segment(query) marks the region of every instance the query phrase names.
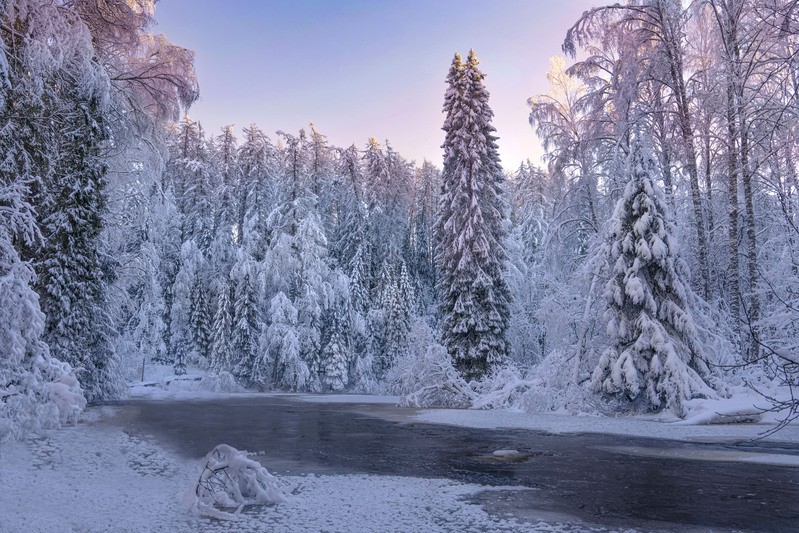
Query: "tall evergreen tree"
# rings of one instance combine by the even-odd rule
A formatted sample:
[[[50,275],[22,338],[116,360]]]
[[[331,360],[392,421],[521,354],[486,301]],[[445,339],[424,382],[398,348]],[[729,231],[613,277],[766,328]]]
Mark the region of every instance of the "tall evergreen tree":
[[[488,93],[483,84],[484,75],[479,69],[474,51],[470,51],[466,64],[456,54],[447,78],[448,86],[444,108],[446,116],[443,128],[445,132],[443,181],[436,227],[437,241],[436,267],[440,277],[437,285],[441,318],[442,340],[459,371],[466,379],[479,379],[507,357],[509,349],[506,336],[509,321],[509,291],[504,279],[506,256],[503,244],[507,214],[504,198],[504,177],[500,166],[494,127],[490,124],[493,114],[488,105]]]
[[[38,282],[43,311],[47,317],[45,337],[54,355],[78,368],[78,376],[90,400],[114,397],[120,394],[122,385],[117,358],[110,341],[111,324],[105,308],[107,282],[98,248],[105,209],[106,166],[100,157],[100,144],[107,136],[101,122],[97,99],[82,103],[78,100],[69,109],[63,109],[66,119],[60,131],[61,142],[52,180],[48,183],[41,206],[45,217],[43,221],[43,246],[38,252],[41,275]]]

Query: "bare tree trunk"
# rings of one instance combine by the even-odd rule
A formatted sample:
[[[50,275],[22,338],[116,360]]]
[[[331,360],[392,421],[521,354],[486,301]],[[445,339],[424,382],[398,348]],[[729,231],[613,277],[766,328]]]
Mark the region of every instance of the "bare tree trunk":
[[[727,276],[727,281],[731,318],[734,329],[740,340],[740,290],[738,250],[738,163],[736,151],[737,127],[734,102],[735,96],[734,83],[731,73],[727,88],[727,108],[726,113],[728,134],[727,143],[728,173],[729,212],[728,227],[728,240],[729,262]]]
[[[702,287],[704,297],[709,299],[709,283],[708,248],[698,175],[697,159],[690,107],[685,84],[683,62],[677,29],[661,5],[659,14],[663,31],[663,42],[669,65],[669,70],[676,103],[678,120],[682,141],[686,154],[686,168],[688,172],[691,191],[691,195],[695,221],[701,278],[700,283]]]
[[[713,209],[713,188],[711,162],[711,140],[710,133],[708,130],[704,135],[705,180],[706,194],[706,200],[708,219],[708,230],[711,249],[714,247],[715,223]],[[714,292],[711,288],[711,292]]]
[[[671,150],[668,140],[667,129],[665,119],[665,112],[662,100],[662,85],[658,84],[658,88],[654,91],[655,119],[658,130],[656,135],[659,139],[661,148],[661,163],[665,194],[670,207],[674,210],[673,186],[673,182],[671,170]]]

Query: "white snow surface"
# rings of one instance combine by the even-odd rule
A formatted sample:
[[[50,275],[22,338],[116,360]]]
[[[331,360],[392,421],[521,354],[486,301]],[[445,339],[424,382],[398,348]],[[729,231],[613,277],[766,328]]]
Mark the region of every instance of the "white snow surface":
[[[738,397],[725,406],[723,400],[707,401],[696,401],[686,420],[661,416],[623,416],[615,417],[550,413],[533,413],[490,410],[444,409],[424,409],[413,418],[421,422],[453,425],[465,427],[492,429],[506,428],[534,430],[558,434],[583,433],[597,433],[687,441],[732,441],[756,439],[775,425],[769,422],[753,423],[708,423],[712,421],[736,419],[717,414],[724,407],[730,407],[731,411],[742,412],[747,405],[751,410],[752,402]],[[765,439],[770,440],[799,443],[799,424],[793,423]]]
[[[384,395],[343,394],[299,394],[297,395],[292,395],[292,399],[310,402],[321,403],[345,403],[368,404],[376,404],[397,405],[400,400],[400,396]]]
[[[281,504],[246,506],[235,521],[207,519],[190,512],[184,503],[186,490],[196,482],[203,467],[203,460],[186,460],[163,448],[149,436],[129,434],[102,421],[119,413],[115,407],[92,407],[77,426],[47,431],[0,449],[0,517],[0,530],[4,532],[132,532],[155,531],[185,532],[204,531],[267,531],[298,532],[313,531],[450,532],[507,531],[573,532],[589,530],[581,524],[524,523],[511,517],[490,515],[478,504],[467,499],[485,490],[530,490],[517,487],[491,488],[440,479],[361,475],[301,476],[279,476],[280,481],[287,489],[287,501]]]

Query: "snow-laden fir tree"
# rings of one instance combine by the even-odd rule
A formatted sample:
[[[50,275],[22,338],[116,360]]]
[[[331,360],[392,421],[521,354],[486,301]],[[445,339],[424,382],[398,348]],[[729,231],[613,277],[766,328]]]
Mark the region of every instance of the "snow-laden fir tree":
[[[349,288],[351,305],[353,310],[362,315],[366,315],[369,305],[368,281],[366,277],[366,264],[363,257],[363,246],[358,246],[351,263]]]
[[[100,157],[100,143],[105,140],[106,132],[100,121],[99,100],[77,101],[61,111],[66,117],[61,129],[61,143],[51,179],[46,187],[41,207],[45,214],[42,227],[43,245],[37,252],[41,274],[38,281],[39,291],[42,296],[42,309],[46,316],[46,339],[54,355],[74,366],[88,399],[112,398],[120,395],[123,385],[117,355],[111,343],[112,325],[106,310],[106,282],[99,247],[105,209],[106,166]]]
[[[403,320],[407,325],[409,331],[410,329],[410,316],[415,306],[416,296],[405,261],[401,261],[399,272],[396,282],[398,298],[402,305],[403,315]]]
[[[330,249],[332,258],[337,267],[344,269],[353,267],[356,253],[361,250],[361,261],[367,265],[366,249],[369,245],[368,239],[369,233],[369,223],[364,202],[364,192],[363,173],[360,163],[360,155],[354,144],[342,151],[339,160],[339,173],[341,178],[333,182],[338,185],[335,201],[335,214],[332,218],[335,223],[329,239],[331,244]]]
[[[253,123],[250,127],[244,129],[244,141],[239,149],[238,158],[239,178],[237,195],[238,199],[238,209],[236,235],[238,243],[243,245],[245,237],[248,239],[247,246],[252,256],[259,261],[263,260],[269,240],[268,215],[273,206],[275,182],[277,174],[277,154],[275,148],[264,133]],[[249,226],[245,231],[245,225]]]
[[[350,363],[350,382],[363,391],[371,391],[375,382],[374,375],[374,359],[371,354],[370,347],[371,342],[367,318],[369,314],[369,299],[368,282],[365,276],[366,263],[363,259],[363,245],[357,247],[357,249],[352,261],[349,279],[350,323],[350,336],[351,340],[352,356]]]
[[[163,341],[167,349],[159,361],[163,363],[172,362],[171,342],[172,336],[172,325],[171,321],[174,296],[175,281],[180,268],[181,246],[181,220],[172,189],[157,193],[160,198],[152,200],[151,209],[151,225],[149,235],[149,239],[158,252],[158,280],[163,292],[164,311],[163,316],[164,328]]]
[[[165,361],[167,353],[167,347],[165,341],[166,325],[164,321],[165,310],[164,293],[159,280],[160,264],[159,254],[151,240],[147,240],[142,245],[138,259],[141,283],[138,288],[139,295],[139,305],[132,318],[131,325],[131,336],[137,353],[151,361]]]
[[[408,337],[411,325],[411,313],[413,305],[413,293],[404,260],[401,265],[399,275],[395,278],[387,291],[384,310],[386,318],[385,322],[383,371],[386,371],[394,365],[396,361],[408,353]]]
[[[231,337],[231,346],[232,356],[235,363],[234,374],[246,382],[252,382],[254,375],[263,375],[264,370],[256,368],[261,362],[257,356],[258,340],[260,331],[257,315],[257,288],[253,262],[251,258],[242,250],[238,250],[236,263],[231,271],[230,278],[234,288],[233,293],[233,323]]]
[[[192,133],[193,129],[193,123],[189,123],[187,118],[185,128],[186,143],[193,143],[193,146],[188,146],[186,153],[177,161],[178,173],[175,180],[179,182],[178,192],[182,195],[180,205],[183,216],[183,241],[193,239],[204,254],[208,254],[212,242],[214,238],[214,194],[215,190],[214,181],[214,170],[210,163],[205,138],[199,125],[195,125],[196,133]]]
[[[323,385],[337,391],[345,389],[349,382],[349,367],[352,356],[351,343],[351,333],[352,327],[350,321],[351,315],[349,295],[349,282],[346,276],[337,271],[331,275],[332,290],[334,294],[332,302],[328,309],[325,324],[325,344],[321,355],[323,372],[322,381]]]
[[[211,295],[208,286],[205,282],[205,278],[206,268],[201,267],[191,289],[191,303],[190,326],[192,339],[193,353],[207,361],[210,359],[212,340],[213,321],[214,315],[211,305]],[[203,261],[203,265],[207,264]]]
[[[295,246],[299,267],[294,283],[296,297],[294,303],[298,313],[298,322],[297,329],[302,357],[311,372],[311,378],[315,379],[322,368],[321,359],[321,337],[323,313],[327,307],[330,293],[329,268],[326,261],[327,255],[327,242],[318,217],[312,210],[300,221],[295,239]]]
[[[309,369],[301,357],[299,341],[297,337],[297,310],[282,291],[273,296],[270,304],[269,315],[270,324],[266,331],[261,344],[274,363],[273,380],[276,387],[294,391],[303,390],[307,387],[310,377]]]
[[[230,293],[230,287],[226,284],[220,287],[218,293],[216,310],[214,318],[212,336],[210,364],[211,370],[217,373],[224,371],[229,372],[232,367],[230,338],[231,340],[232,323]]]
[[[503,242],[506,231],[506,208],[504,198],[504,177],[499,162],[496,139],[491,121],[493,114],[488,105],[488,93],[483,84],[484,75],[479,69],[475,53],[471,50],[465,65],[456,54],[447,78],[448,87],[444,106],[445,118],[444,166],[437,224],[436,266],[439,277],[437,284],[442,342],[462,375],[467,379],[479,379],[507,357],[509,348],[506,336],[509,320],[509,292],[504,278],[506,258]]]
[[[192,306],[192,291],[197,281],[198,272],[204,260],[201,252],[193,240],[189,240],[181,245],[180,260],[180,266],[172,290],[173,300],[170,312],[171,335],[170,342],[170,347],[173,358],[174,369],[176,374],[186,373],[186,362],[193,348],[193,336],[191,324]]]
[[[384,312],[385,316],[385,330],[383,336],[383,342],[382,357],[379,358],[381,375],[386,373],[399,358],[405,355],[407,351],[407,338],[409,327],[407,308],[407,302],[403,302],[399,294],[399,290],[397,284],[392,284],[386,291]]]
[[[31,187],[39,185],[33,160],[27,142],[34,133],[30,127],[20,127],[19,121],[34,117],[18,114],[24,109],[30,110],[28,100],[36,100],[36,94],[27,90],[22,79],[34,82],[20,63],[21,42],[17,44],[14,56],[7,58],[5,47],[0,46],[0,443],[22,436],[26,431],[54,425],[76,416],[85,403],[81,390],[68,365],[52,357],[44,340],[45,318],[41,311],[39,295],[34,291],[35,275],[31,262],[22,260],[17,247],[32,249],[40,243],[41,236],[34,211],[29,202]],[[60,416],[56,394],[59,388],[74,399],[71,405],[66,401]],[[22,78],[15,79],[14,70]]]
[[[612,343],[604,352],[592,376],[592,384],[598,391],[627,398],[640,408],[655,410],[668,407],[681,415],[683,402],[694,397],[713,397],[716,393],[704,380],[711,377],[699,342],[691,308],[695,297],[688,283],[687,267],[679,257],[674,232],[663,194],[652,179],[657,170],[653,159],[645,155],[639,141],[634,140],[627,162],[627,183],[623,196],[618,202],[611,222],[608,262],[612,270],[612,276],[605,286],[607,333]]]

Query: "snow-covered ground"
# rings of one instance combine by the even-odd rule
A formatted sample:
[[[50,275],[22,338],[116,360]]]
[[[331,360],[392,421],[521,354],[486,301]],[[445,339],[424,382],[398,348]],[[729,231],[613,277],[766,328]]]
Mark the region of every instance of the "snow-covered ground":
[[[247,531],[379,531],[383,532],[432,531],[508,531],[586,531],[582,524],[522,523],[509,516],[492,516],[470,498],[485,490],[504,490],[442,479],[358,475],[308,476],[278,476],[288,495],[287,503],[246,508],[235,522],[214,520],[193,515],[186,506],[186,494],[200,474],[204,462],[184,460],[165,449],[146,435],[129,434],[106,420],[119,414],[114,407],[91,407],[77,426],[43,432],[24,441],[4,446],[0,452],[0,532],[42,532]],[[509,486],[506,490],[530,490]]]

